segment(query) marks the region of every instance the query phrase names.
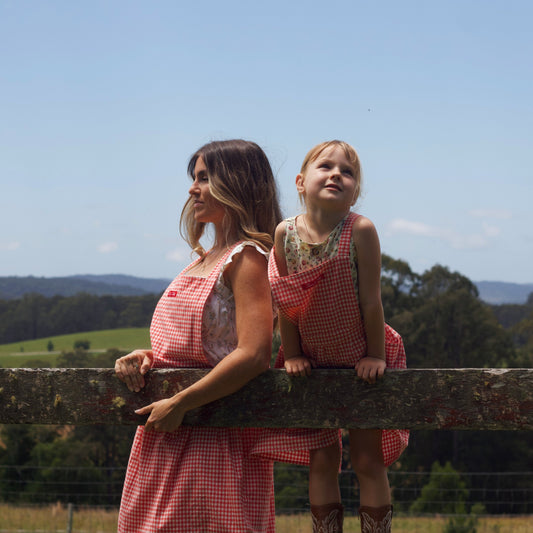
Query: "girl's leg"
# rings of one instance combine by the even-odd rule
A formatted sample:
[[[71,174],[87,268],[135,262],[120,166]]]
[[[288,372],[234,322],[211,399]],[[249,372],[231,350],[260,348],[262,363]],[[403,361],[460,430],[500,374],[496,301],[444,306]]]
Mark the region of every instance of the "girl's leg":
[[[325,448],[310,450],[309,492],[310,503],[313,505],[322,505],[336,502],[340,502],[340,492],[338,482],[338,476],[340,460],[340,444],[337,442]]]
[[[361,531],[372,533],[386,533],[391,531],[392,511],[390,489],[386,467],[384,466],[381,445],[382,434],[381,430],[350,430],[350,453],[352,466],[358,478],[360,489],[360,504],[359,513],[361,524]]]
[[[352,466],[357,476],[360,487],[360,505],[365,506],[378,507],[391,504],[391,500],[390,490],[387,473],[387,469],[384,464],[381,446],[381,442],[382,434],[381,430],[369,430],[353,429],[349,431],[350,443],[350,454]]]
[[[340,461],[340,443],[336,443],[326,448],[310,450],[309,493],[313,526],[313,533],[343,533],[343,507],[341,503],[338,481],[338,473]]]

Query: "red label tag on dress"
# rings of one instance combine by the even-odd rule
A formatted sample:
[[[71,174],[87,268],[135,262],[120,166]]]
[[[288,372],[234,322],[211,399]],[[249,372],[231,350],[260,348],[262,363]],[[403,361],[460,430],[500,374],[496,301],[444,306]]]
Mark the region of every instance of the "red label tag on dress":
[[[168,292],[167,296],[173,298],[171,297],[176,297],[178,293],[178,292],[173,290]]]

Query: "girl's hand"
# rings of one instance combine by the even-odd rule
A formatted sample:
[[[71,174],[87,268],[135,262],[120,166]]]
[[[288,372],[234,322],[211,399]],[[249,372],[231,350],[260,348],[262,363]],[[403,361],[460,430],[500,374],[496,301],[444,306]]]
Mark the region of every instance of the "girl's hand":
[[[284,364],[287,374],[294,377],[302,377],[310,375],[312,366],[310,360],[306,357],[302,355],[298,355],[285,360]]]
[[[136,410],[135,413],[139,415],[149,415],[148,419],[144,427],[145,431],[168,432],[174,431],[180,427],[186,412],[184,409],[180,409],[174,397],[155,402],[149,405]]]
[[[119,379],[125,383],[130,391],[137,392],[141,390],[145,385],[144,376],[152,366],[153,354],[151,350],[136,350],[116,360],[115,367],[115,371]]]
[[[368,356],[361,359],[356,363],[355,368],[359,377],[368,383],[372,384],[383,375],[386,367],[386,363],[384,359]]]

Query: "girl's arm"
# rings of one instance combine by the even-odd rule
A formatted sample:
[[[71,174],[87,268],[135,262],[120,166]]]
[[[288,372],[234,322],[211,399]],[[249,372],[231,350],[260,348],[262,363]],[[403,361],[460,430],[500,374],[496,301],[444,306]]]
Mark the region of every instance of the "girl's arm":
[[[352,238],[356,246],[358,266],[358,284],[360,305],[367,343],[367,355],[356,364],[358,376],[372,383],[383,374],[386,367],[385,356],[385,334],[384,315],[382,303],[380,286],[381,278],[381,253],[378,235],[373,223],[368,219],[361,216],[356,219],[352,231]]]
[[[235,256],[225,272],[225,280],[232,288],[236,309],[236,327],[238,342],[236,349],[219,362],[207,375],[189,387],[170,398],[155,402],[136,411],[138,415],[150,414],[144,430],[173,431],[180,426],[186,412],[232,393],[236,391],[269,367],[271,354],[273,317],[270,287],[267,275],[267,263],[264,256],[251,247],[244,247],[243,251]]]
[[[309,359],[301,353],[300,338],[296,325],[291,322],[280,312],[278,314],[281,338],[285,362],[284,365],[288,375],[299,376],[309,375],[311,371],[311,365]],[[280,276],[284,276],[288,275],[285,251],[285,242],[286,222],[282,221],[276,228],[275,237],[274,255]]]
[[[303,376],[310,375],[311,371],[311,361],[301,352],[300,339],[299,333],[296,325],[291,322],[281,313],[278,313],[281,338],[283,348],[284,360],[284,366],[287,374],[294,376]]]

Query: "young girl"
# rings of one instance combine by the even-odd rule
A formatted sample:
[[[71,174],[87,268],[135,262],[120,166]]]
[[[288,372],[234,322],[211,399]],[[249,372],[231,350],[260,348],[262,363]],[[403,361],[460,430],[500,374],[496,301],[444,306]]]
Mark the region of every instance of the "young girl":
[[[182,212],[182,228],[188,242],[199,257],[172,282],[161,298],[154,313],[150,331],[152,349],[135,351],[117,360],[115,367],[118,376],[131,390],[138,391],[144,386],[144,375],[152,368],[194,367],[211,369],[205,377],[174,395],[141,408],[136,414],[149,416],[145,426],[138,428],[129,461],[119,514],[118,533],[208,533],[272,533],[274,529],[273,463],[258,454],[258,445],[268,454],[270,448],[260,443],[261,432],[251,429],[181,426],[183,416],[190,410],[236,391],[269,366],[271,353],[273,318],[271,294],[267,273],[267,260],[275,228],[281,219],[274,178],[266,155],[255,143],[239,140],[211,142],[200,148],[191,158],[188,169],[192,180],[188,200]],[[207,224],[214,228],[214,243],[207,252],[199,243]]]
[[[306,376],[315,368],[341,367],[354,368],[361,379],[373,383],[383,375],[385,368],[405,368],[405,354],[400,336],[385,323],[380,291],[381,252],[376,230],[371,221],[350,211],[360,193],[361,171],[358,155],[350,145],[340,141],[331,141],[317,145],[308,153],[296,178],[296,186],[306,213],[286,220],[278,225],[275,235],[275,247],[269,263],[269,277],[274,298],[278,306],[282,345],[276,366],[284,367],[290,376]],[[392,515],[391,497],[386,468],[397,459],[407,445],[408,431],[350,429],[349,433],[351,464],[359,480],[361,529],[366,532],[389,532]],[[321,430],[324,441],[329,434],[329,446],[317,445],[317,430],[309,430],[306,436],[294,437],[300,443],[307,441],[309,452],[309,492],[314,532],[342,531],[343,514],[337,477],[341,453],[337,430]]]

